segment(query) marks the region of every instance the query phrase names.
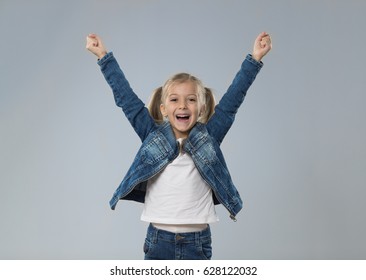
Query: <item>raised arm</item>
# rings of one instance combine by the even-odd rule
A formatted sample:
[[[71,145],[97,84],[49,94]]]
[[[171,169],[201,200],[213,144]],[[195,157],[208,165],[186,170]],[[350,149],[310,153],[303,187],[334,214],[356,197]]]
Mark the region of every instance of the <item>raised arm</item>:
[[[261,60],[270,50],[272,46],[270,36],[263,31],[255,40],[252,54],[248,54],[241,67],[227,91],[223,96],[215,108],[214,114],[207,124],[207,128],[212,136],[220,144],[231,127],[235,119],[236,114],[244,99],[248,90],[255,79],[263,64]]]
[[[121,69],[112,52],[108,52],[104,46],[100,37],[94,34],[90,34],[87,38],[86,48],[98,57],[98,63],[105,78],[113,92],[116,105],[121,108],[134,129],[143,142],[151,130],[151,129],[155,127],[155,123],[144,104],[134,92]]]

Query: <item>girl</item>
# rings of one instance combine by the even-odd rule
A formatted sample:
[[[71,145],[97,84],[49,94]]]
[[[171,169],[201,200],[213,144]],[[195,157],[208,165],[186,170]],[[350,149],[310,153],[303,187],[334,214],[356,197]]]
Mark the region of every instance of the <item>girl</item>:
[[[110,201],[110,206],[114,210],[119,200],[133,200],[145,204],[141,219],[149,223],[144,246],[145,259],[212,259],[211,235],[209,224],[218,221],[214,205],[221,204],[227,209],[233,221],[242,207],[242,201],[237,190],[232,181],[221,150],[220,145],[233,122],[237,111],[243,101],[247,91],[263,65],[261,60],[270,50],[272,46],[270,36],[263,31],[255,40],[252,55],[247,55],[231,85],[218,104],[214,107],[214,101],[211,90],[204,87],[201,81],[195,77],[186,73],[180,73],[172,77],[161,87],[155,90],[148,109],[133,91],[130,86],[112,53],[107,51],[98,35],[90,34],[87,38],[86,48],[98,57],[98,63],[105,78],[113,91],[115,102],[123,111],[143,143],[130,168]]]

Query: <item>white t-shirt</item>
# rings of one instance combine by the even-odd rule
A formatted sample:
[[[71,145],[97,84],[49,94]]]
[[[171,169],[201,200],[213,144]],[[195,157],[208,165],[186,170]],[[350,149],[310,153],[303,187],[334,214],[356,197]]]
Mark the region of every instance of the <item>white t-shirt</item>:
[[[204,224],[216,222],[218,218],[216,214],[212,196],[212,190],[202,178],[189,155],[185,153],[180,153],[178,157],[171,163],[160,173],[148,181],[143,212],[140,220],[148,222],[166,224]]]

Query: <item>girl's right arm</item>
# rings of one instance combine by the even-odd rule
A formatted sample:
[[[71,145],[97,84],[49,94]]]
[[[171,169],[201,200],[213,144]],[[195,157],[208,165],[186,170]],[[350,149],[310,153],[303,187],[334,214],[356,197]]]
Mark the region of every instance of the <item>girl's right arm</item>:
[[[112,90],[114,95],[115,102],[118,107],[121,107],[127,118],[142,141],[145,139],[153,127],[155,127],[155,123],[144,104],[133,91],[128,82],[118,63],[114,57],[112,52],[107,52],[102,42],[98,36],[94,34],[92,34],[87,37],[87,44],[86,48],[98,57],[98,63],[105,78]]]

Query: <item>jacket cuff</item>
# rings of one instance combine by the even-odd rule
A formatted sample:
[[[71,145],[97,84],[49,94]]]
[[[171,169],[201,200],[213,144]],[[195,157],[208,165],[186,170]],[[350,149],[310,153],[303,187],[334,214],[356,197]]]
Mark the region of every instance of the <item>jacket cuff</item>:
[[[107,61],[112,58],[114,57],[113,54],[113,52],[108,52],[102,59],[98,59],[97,63],[100,67],[101,66],[107,62],[105,61]]]
[[[263,66],[263,62],[261,61],[259,62],[253,58],[251,54],[249,54],[246,56],[246,60],[253,64],[259,69],[261,69]]]

